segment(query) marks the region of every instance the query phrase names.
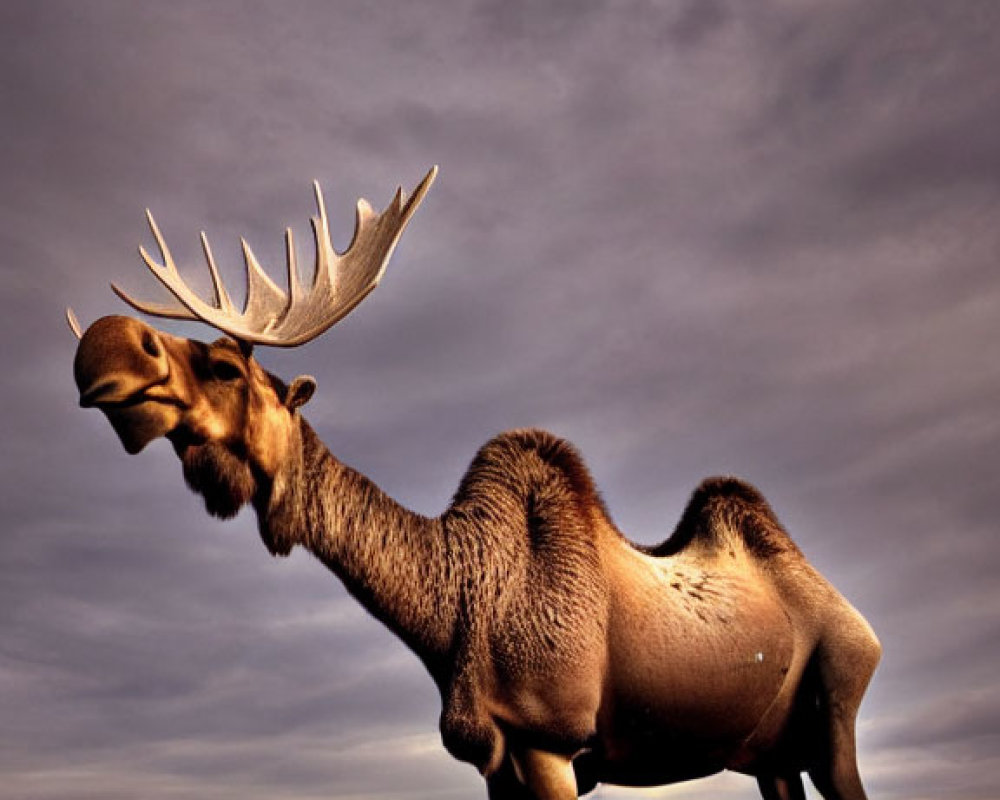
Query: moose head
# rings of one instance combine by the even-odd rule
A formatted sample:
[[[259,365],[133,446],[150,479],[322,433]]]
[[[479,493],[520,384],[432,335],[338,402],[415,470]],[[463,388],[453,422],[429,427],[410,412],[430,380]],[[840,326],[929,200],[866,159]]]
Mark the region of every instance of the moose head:
[[[253,346],[295,347],[316,338],[354,309],[378,284],[399,238],[436,176],[437,167],[431,169],[407,200],[400,188],[386,209],[377,214],[365,200],[358,200],[355,233],[347,250],[339,255],[332,245],[324,200],[318,184],[314,185],[319,216],[312,219],[316,248],[315,272],[310,286],[302,285],[291,230],[286,230],[287,292],[275,284],[243,241],[248,290],[243,311],[238,311],[221,280],[205,234],[200,235],[213,286],[212,302],[201,300],[184,281],[151,214],[146,216],[162,257],[160,262],[140,247],[142,260],[180,304],[165,305],[135,300],[112,283],[115,293],[134,308],[152,316],[203,322],[227,335],[209,344],[164,333],[135,318],[115,315],[98,319],[83,334],[71,309],[66,312],[71,326],[80,340],[73,367],[81,405],[102,410],[128,453],[137,453],[153,440],[166,436],[181,460],[186,482],[204,497],[208,511],[220,517],[231,517],[244,505],[270,490],[297,432],[296,410],[310,399],[316,384],[311,376],[299,376],[288,384],[263,369],[253,356]]]

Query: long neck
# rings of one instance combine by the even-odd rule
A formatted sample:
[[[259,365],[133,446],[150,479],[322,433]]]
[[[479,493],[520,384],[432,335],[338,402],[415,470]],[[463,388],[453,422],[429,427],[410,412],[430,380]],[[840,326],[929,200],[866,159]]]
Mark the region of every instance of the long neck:
[[[435,674],[451,646],[457,617],[457,593],[453,576],[449,574],[447,543],[441,520],[427,518],[403,508],[366,477],[335,459],[304,420],[300,418],[297,447],[282,472],[275,478],[270,493],[257,504],[261,535],[272,552],[286,554],[296,543],[305,547],[340,577],[350,592],[374,615],[405,641]]]

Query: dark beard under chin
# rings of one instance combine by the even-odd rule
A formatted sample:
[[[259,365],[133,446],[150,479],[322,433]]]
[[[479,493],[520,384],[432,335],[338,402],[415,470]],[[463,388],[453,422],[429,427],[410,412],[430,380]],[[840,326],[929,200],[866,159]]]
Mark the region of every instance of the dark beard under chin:
[[[206,508],[210,514],[225,519],[235,516],[239,509],[253,498],[256,487],[256,482],[248,463],[234,454],[222,444],[215,442],[207,442],[203,444],[187,446],[181,455],[184,479],[190,488],[204,497]]]

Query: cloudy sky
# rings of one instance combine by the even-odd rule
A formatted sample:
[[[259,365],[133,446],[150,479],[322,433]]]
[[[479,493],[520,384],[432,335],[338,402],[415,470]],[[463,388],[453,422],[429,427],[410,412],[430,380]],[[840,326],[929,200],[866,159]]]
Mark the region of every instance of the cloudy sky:
[[[358,195],[380,206],[436,163],[442,174],[408,230],[380,289],[333,332],[295,352],[261,352],[262,363],[287,378],[310,371],[321,387],[306,412],[333,452],[426,515],[442,511],[477,446],[506,427],[544,426],[574,441],[585,454],[619,526],[636,541],[655,542],[669,534],[691,489],[705,474],[736,473],[759,485],[809,557],[874,624],[886,653],[860,717],[860,763],[872,797],[989,800],[1000,797],[1000,544],[994,507],[1000,483],[1000,5],[990,1],[546,2],[72,2],[5,0],[0,7],[0,354],[5,380],[0,545],[0,795],[19,800],[268,800],[485,798],[476,771],[447,757],[437,741],[437,693],[414,657],[350,599],[335,578],[304,554],[271,560],[247,512],[227,524],[208,518],[163,441],[129,458],[100,413],[78,409],[71,371],[74,342],[61,317],[69,303],[84,322],[125,309],[107,288],[112,279],[140,296],[158,296],[134,249],[151,241],[141,213],[150,206],[191,280],[206,287],[196,233],[203,228],[237,284],[241,234],[278,276],[285,225],[307,242],[313,178],[323,182],[338,244],[347,244]],[[650,793],[600,788],[598,798],[754,798],[751,779],[726,775]],[[191,337],[213,338],[207,328],[173,326]]]

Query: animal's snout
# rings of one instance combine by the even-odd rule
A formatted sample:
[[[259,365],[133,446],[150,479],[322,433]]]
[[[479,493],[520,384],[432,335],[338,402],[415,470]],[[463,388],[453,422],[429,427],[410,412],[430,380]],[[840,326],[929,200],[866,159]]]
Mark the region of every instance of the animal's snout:
[[[80,393],[80,405],[84,407],[98,407],[107,417],[128,453],[137,453],[151,441],[167,434],[180,424],[185,404],[177,391],[171,366],[175,349],[169,336],[158,332],[139,320],[122,316],[101,317],[81,337],[74,363],[74,377]]]
[[[81,337],[74,363],[74,376],[80,395],[80,405],[85,407],[116,404],[126,402],[148,388],[167,379],[170,371],[166,350],[157,332],[141,321],[126,316],[109,316],[96,320]]]

